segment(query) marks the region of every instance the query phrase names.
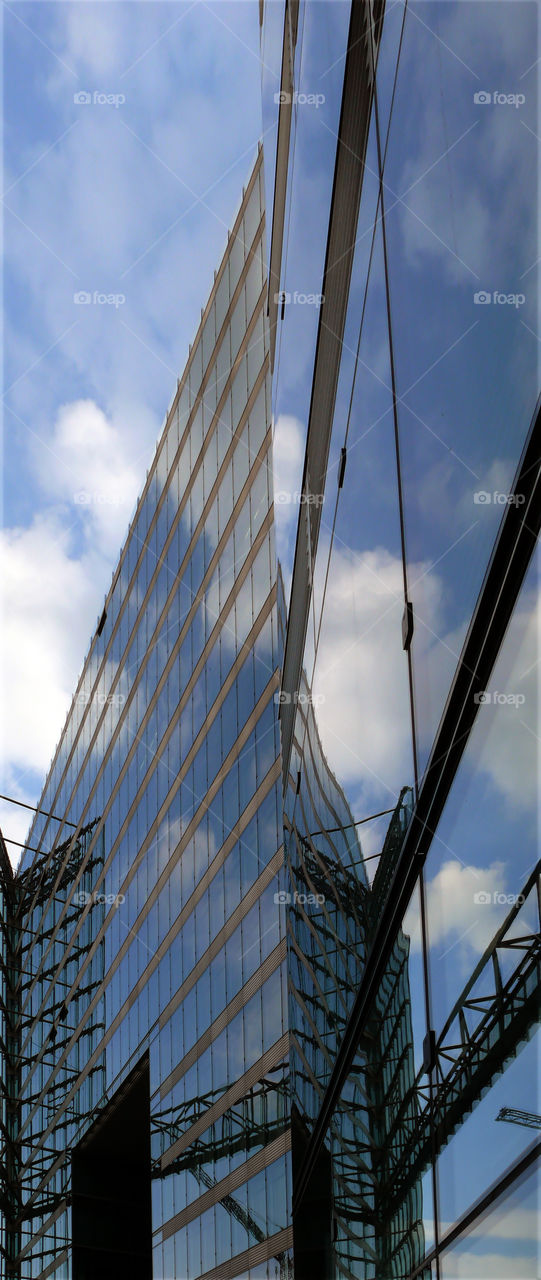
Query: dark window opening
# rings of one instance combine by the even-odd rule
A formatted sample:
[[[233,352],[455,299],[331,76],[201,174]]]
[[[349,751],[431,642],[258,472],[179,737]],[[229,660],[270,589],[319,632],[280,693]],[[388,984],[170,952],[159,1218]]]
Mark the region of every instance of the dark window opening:
[[[334,1273],[331,1248],[332,1230],[332,1170],[330,1154],[324,1143],[319,1152],[305,1193],[300,1204],[293,1211],[293,1226],[295,1269],[295,1280],[327,1280]],[[294,1186],[305,1155],[309,1137],[305,1123],[294,1104],[292,1108],[292,1166]]]
[[[132,1074],[80,1144],[75,1149],[72,1156],[73,1230],[73,1280],[152,1280],[150,1148],[150,1100],[148,1063]]]

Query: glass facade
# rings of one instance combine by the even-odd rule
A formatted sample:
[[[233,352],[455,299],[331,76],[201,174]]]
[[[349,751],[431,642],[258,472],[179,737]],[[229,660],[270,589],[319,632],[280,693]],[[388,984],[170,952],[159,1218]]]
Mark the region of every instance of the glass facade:
[[[4,841],[0,834],[0,1146],[2,1154],[1,1172],[2,1194],[0,1209],[0,1266],[3,1274],[12,1262],[16,1249],[16,1224],[18,1206],[17,1163],[16,1147],[17,1139],[17,1118],[16,1099],[18,1090],[17,1057],[18,1046],[17,1042],[14,943],[15,938],[14,903],[14,877]]]
[[[281,700],[287,885],[295,1262],[297,1280],[424,1280],[537,1275],[532,1164],[539,1116],[537,1023],[539,974],[538,753],[538,562],[532,550],[539,521],[539,497],[529,506],[525,456],[538,471],[538,442],[536,92],[537,8],[527,3],[292,3],[263,5],[264,117],[271,142],[265,153],[270,232],[283,225],[281,245],[269,234],[270,286],[277,290],[272,393],[276,473],[283,486],[275,511],[283,581],[283,663]],[[518,572],[509,571],[526,506],[533,536]],[[495,624],[495,603],[513,575],[501,623]]]
[[[260,6],[265,154],[258,155],[118,564],[17,874],[2,873],[2,1143],[5,1182],[1,1241],[6,1279],[236,1280],[533,1280],[539,1271],[535,1248],[539,952],[538,767],[538,562],[540,425],[536,342],[535,5],[482,0],[266,0]]]
[[[148,1193],[152,1198],[152,1275],[212,1276],[225,1260],[239,1255],[239,1271],[264,1262],[286,1275],[291,1241],[287,1204],[290,1179],[285,992],[285,918],[274,902],[283,855],[277,703],[279,672],[272,494],[269,361],[265,314],[265,256],[262,157],[260,152],[175,396],[100,619],[30,835],[17,880],[22,944],[20,1126],[21,1232],[18,1263],[20,1277],[109,1275],[106,1243],[86,1240],[78,1255],[76,1212],[84,1220],[83,1176],[73,1172],[96,1117],[124,1092],[142,1062],[148,1063],[151,1143]]]

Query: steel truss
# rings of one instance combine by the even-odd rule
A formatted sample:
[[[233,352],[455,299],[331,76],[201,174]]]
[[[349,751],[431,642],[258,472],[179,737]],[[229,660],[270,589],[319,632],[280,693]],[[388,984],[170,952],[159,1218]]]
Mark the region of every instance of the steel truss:
[[[247,1153],[254,1148],[262,1148],[283,1132],[287,1126],[288,1092],[287,1074],[275,1081],[263,1077],[238,1102],[209,1126],[212,1136],[208,1141],[196,1140],[163,1168],[160,1156],[152,1162],[151,1178],[162,1179],[187,1169],[206,1190],[211,1190],[219,1184],[205,1169],[206,1163],[215,1164],[224,1157],[242,1151]],[[152,1132],[161,1136],[169,1146],[175,1143],[204,1113],[221,1096],[216,1090],[204,1094],[176,1107],[151,1115]],[[230,1192],[218,1199],[226,1211],[240,1223],[256,1243],[261,1243],[268,1237],[254,1218]],[[276,1254],[280,1267],[280,1280],[288,1280],[290,1271],[287,1253]],[[280,1063],[272,1072],[287,1071],[287,1063]],[[276,1106],[271,1106],[271,1098],[275,1101]],[[274,1109],[277,1115],[269,1114]]]
[[[535,1030],[539,1014],[539,988],[541,977],[541,863],[538,863],[463,989],[438,1037],[433,1039],[432,1058],[416,1077],[415,1088],[419,1102],[419,1111],[415,1122],[409,1124],[409,1137],[391,1171],[393,1198],[401,1192],[409,1180],[425,1169],[434,1155],[440,1151],[498,1074]],[[536,912],[537,928],[529,929],[524,921],[524,932],[517,936],[515,922],[533,908]],[[502,969],[502,955],[518,957],[513,971],[505,978]],[[400,1116],[400,1123],[408,1127],[407,1117]],[[487,979],[491,982],[486,993]]]
[[[384,1248],[393,1250],[391,1235],[396,1235],[395,1251],[407,1247],[407,1239],[388,1229],[393,1219],[399,1221],[408,1200],[409,1235],[422,1231],[422,1215],[416,1212],[414,1191],[428,1165],[447,1142],[499,1073],[537,1026],[539,1009],[538,996],[541,974],[541,892],[539,863],[528,877],[520,894],[472,973],[439,1034],[429,1033],[425,1046],[425,1062],[415,1078],[412,1073],[413,1045],[408,971],[409,939],[399,930],[375,1004],[359,1046],[360,1063],[351,1067],[349,1081],[356,1081],[355,1102],[350,1088],[345,1099],[338,1099],[331,1127],[337,1184],[345,1193],[335,1198],[335,1213],[346,1212],[350,1222],[358,1220],[380,1233]],[[295,869],[295,882],[327,894],[330,878],[341,911],[363,922],[365,933],[358,946],[365,956],[392,879],[403,838],[408,799],[404,788],[390,826],[371,889],[312,845],[312,840],[295,832],[301,857]],[[497,1118],[533,1128],[541,1128],[541,1117],[505,1107]],[[327,954],[332,931],[322,909],[314,908],[314,922]],[[329,1035],[341,1037],[348,1014],[329,1010]],[[316,1043],[315,1024],[298,1030],[295,1037],[308,1048]],[[315,1001],[307,991],[296,995],[310,1022],[309,1008]],[[321,957],[309,956],[312,973],[323,975],[326,971]],[[367,1258],[371,1257],[370,1236],[363,1243]],[[320,1052],[325,1048],[321,1034],[316,1033]],[[533,925],[526,922],[534,911],[536,919]]]
[[[41,953],[47,947],[57,926],[55,909],[64,907],[69,887],[75,882],[82,869],[90,837],[99,819],[94,820],[56,847],[46,867],[39,860],[13,877],[3,844],[0,853],[0,879],[6,919],[2,921],[2,1006],[7,1028],[5,1044],[0,1047],[5,1073],[5,1125],[0,1123],[0,1163],[3,1187],[0,1209],[4,1218],[4,1242],[0,1247],[7,1277],[18,1276],[25,1225],[58,1213],[69,1201],[64,1191],[39,1193],[36,1183],[42,1183],[60,1156],[53,1139],[43,1144],[42,1139],[57,1110],[57,1099],[78,1076],[77,1069],[63,1069],[62,1079],[41,1086],[40,1075],[32,1093],[24,1091],[24,1077],[38,1065],[49,1075],[78,1026],[77,1008],[80,998],[87,1002],[99,984],[98,979],[77,990],[70,1003],[68,994],[73,984],[61,975],[63,963],[73,964],[75,975],[92,944],[92,928],[88,927],[88,938],[75,947],[64,962],[65,939],[54,942],[49,964],[39,972],[38,982],[52,986],[47,1006],[47,1018],[41,1018],[42,1033],[38,1052],[21,1051],[35,1024],[35,1012],[24,1004],[37,976],[25,967],[38,937]],[[64,917],[63,926],[73,932],[81,917],[87,901],[73,902]],[[41,1127],[22,1135],[23,1115],[39,1105]],[[103,863],[103,851],[84,865],[84,884],[88,886]],[[37,921],[38,935],[33,928],[34,913],[52,905],[51,922]],[[103,1030],[103,1022],[94,1021],[80,1033],[87,1037]],[[88,1119],[83,1113],[58,1122],[57,1129]],[[41,1254],[44,1260],[52,1251],[45,1240]],[[31,1234],[41,1234],[38,1226]],[[30,1165],[27,1154],[33,1153]]]
[[[522,1110],[509,1107],[502,1107],[496,1119],[498,1121],[506,1121],[537,1130],[541,1128],[541,1117],[537,1113],[533,1113]]]

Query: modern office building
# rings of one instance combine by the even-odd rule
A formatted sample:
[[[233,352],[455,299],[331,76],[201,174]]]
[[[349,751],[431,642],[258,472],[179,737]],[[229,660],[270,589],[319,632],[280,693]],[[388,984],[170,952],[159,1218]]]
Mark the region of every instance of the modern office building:
[[[97,627],[10,896],[19,976],[14,990],[17,1082],[10,1085],[12,1113],[5,1127],[6,1151],[17,1141],[8,1199],[7,1273],[26,1277],[69,1276],[76,1278],[246,1274],[288,1276],[292,1240],[287,1207],[291,1194],[287,1059],[285,909],[275,902],[284,858],[277,692],[279,682],[265,274],[262,156],[260,151],[175,396]]]
[[[536,1280],[537,1019],[539,974],[537,537],[541,512],[535,281],[535,7],[527,3],[267,0],[260,4],[265,152],[259,153],[126,540],[16,876],[0,843],[0,1057],[3,1065],[1,1247],[5,1280],[236,1280]]]

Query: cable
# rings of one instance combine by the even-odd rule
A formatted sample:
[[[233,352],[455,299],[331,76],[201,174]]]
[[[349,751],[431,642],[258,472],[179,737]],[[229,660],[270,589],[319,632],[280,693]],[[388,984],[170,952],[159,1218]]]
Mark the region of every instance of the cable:
[[[77,824],[70,822],[66,819],[62,819],[55,815],[54,815],[35,806],[30,805],[14,798],[3,795],[0,794],[0,800],[3,800],[12,803],[48,817],[65,824],[76,828]]]
[[[355,822],[354,822],[333,828],[323,829],[309,833],[309,838],[322,834],[330,834],[349,829],[375,819],[379,817],[393,813],[395,809],[393,806],[393,808],[375,813]]]
[[[7,843],[11,843],[23,849],[26,849],[31,852],[43,854],[45,856],[50,856],[45,850],[41,849],[37,849],[33,847],[27,845],[10,838],[3,836],[4,842]]]

